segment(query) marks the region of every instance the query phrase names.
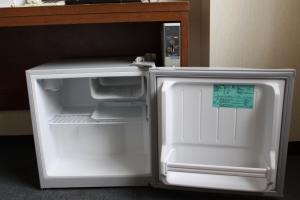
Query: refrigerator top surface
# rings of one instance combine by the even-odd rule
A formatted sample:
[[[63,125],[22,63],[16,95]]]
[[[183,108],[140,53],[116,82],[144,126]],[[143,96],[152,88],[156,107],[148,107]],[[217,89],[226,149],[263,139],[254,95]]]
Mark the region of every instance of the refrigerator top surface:
[[[123,58],[122,57],[118,58],[103,58],[81,59],[63,59],[52,62],[46,63],[30,69],[26,71],[28,74],[33,75],[61,74],[69,74],[107,72],[133,72],[144,73],[148,71],[148,68],[134,66],[132,65],[134,58],[127,57]],[[291,76],[295,76],[296,72],[296,69],[280,68],[241,68],[232,66],[234,67],[162,67],[150,68],[150,71],[156,73],[179,72],[187,73],[192,72],[208,73],[212,74],[219,73],[229,74],[233,73],[257,73],[272,73]]]
[[[170,71],[174,70],[174,71],[178,70],[185,71],[208,71],[212,72],[217,71],[238,71],[247,72],[245,71],[254,72],[289,72],[296,73],[296,70],[291,68],[243,68],[235,66],[228,67],[205,67],[191,66],[189,67],[162,67],[152,68],[151,70],[157,71],[161,71],[166,70],[164,71],[170,70]]]
[[[86,73],[109,72],[140,72],[141,70],[140,68],[132,65],[133,58],[112,58],[108,59],[67,59],[59,60],[43,64],[25,71],[32,75],[54,74],[75,73]]]

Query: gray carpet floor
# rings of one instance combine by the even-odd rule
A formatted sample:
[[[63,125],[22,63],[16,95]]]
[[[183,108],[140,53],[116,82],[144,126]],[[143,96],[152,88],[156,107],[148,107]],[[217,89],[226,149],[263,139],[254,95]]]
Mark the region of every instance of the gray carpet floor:
[[[39,182],[32,137],[10,137],[4,139],[0,137],[0,200],[84,200],[147,200],[154,199],[169,200],[192,199],[215,200],[235,199],[237,200],[272,199],[272,198],[249,196],[197,192],[177,191],[156,189],[149,187],[108,188],[67,189],[51,189],[43,190],[39,189]],[[285,193],[284,200],[300,200],[300,155],[289,155],[288,160]]]

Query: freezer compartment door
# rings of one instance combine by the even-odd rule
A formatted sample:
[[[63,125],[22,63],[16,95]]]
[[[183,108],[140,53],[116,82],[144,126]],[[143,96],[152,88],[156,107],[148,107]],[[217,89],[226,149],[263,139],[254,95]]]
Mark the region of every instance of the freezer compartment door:
[[[278,151],[281,123],[285,81],[280,79],[242,78],[182,77],[178,76],[156,76],[156,87],[158,142],[158,179],[163,185],[228,190],[260,192],[275,190],[278,158]]]

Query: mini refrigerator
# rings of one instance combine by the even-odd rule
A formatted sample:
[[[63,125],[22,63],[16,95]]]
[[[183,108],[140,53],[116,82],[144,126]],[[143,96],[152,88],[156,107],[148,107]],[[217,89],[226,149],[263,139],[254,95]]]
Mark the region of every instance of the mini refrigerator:
[[[155,187],[170,189],[225,191],[251,194],[277,196],[283,195],[289,126],[291,115],[293,90],[295,71],[291,69],[245,69],[233,68],[173,67],[154,67],[134,66],[131,59],[92,59],[90,60],[63,60],[42,65],[26,71],[35,144],[41,188],[140,186],[151,185]]]

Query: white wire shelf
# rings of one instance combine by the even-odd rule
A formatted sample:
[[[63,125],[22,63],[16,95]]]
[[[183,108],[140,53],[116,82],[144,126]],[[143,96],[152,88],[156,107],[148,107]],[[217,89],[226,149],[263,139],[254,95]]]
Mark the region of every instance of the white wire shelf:
[[[130,123],[134,122],[137,123],[141,122],[141,119],[137,120],[138,119],[121,119],[108,121],[100,120],[96,120],[92,119],[90,114],[57,114],[49,121],[49,125],[79,125],[98,124],[121,124]]]

